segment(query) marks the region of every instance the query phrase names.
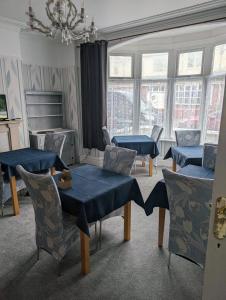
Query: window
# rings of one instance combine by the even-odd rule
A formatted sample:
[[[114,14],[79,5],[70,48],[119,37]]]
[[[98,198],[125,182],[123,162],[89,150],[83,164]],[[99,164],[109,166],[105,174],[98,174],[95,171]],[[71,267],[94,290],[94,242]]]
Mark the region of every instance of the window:
[[[142,57],[142,79],[149,79],[154,77],[161,78],[167,78],[168,68],[168,53],[151,53],[147,54],[143,54]]]
[[[202,63],[203,51],[194,51],[192,52],[180,53],[179,58],[179,63],[178,74],[179,76],[196,75],[200,75],[202,70]]]
[[[226,71],[226,44],[222,44],[224,45],[219,45],[215,47],[214,51],[213,66],[213,73],[225,73]]]
[[[132,56],[110,56],[109,59],[109,77],[114,78],[132,78],[133,74],[132,73]]]
[[[153,125],[158,125],[163,126],[165,119],[165,113],[167,94],[167,82],[154,82],[156,81],[147,83],[143,82],[140,89],[140,134],[146,134],[150,136]]]
[[[177,80],[175,84],[174,100],[173,113],[173,129],[198,129],[200,126],[201,102],[203,85],[201,80]]]
[[[108,91],[107,114],[108,122],[107,126],[109,130],[111,135],[115,135],[132,134],[133,132],[133,111],[134,89],[134,84],[130,81],[126,82],[110,81],[108,84]]]
[[[218,137],[220,126],[221,116],[223,103],[224,89],[224,77],[219,77],[221,78],[211,78],[208,83],[207,94],[207,103],[206,124],[206,133],[205,140],[206,142],[210,142],[217,143],[218,141]]]

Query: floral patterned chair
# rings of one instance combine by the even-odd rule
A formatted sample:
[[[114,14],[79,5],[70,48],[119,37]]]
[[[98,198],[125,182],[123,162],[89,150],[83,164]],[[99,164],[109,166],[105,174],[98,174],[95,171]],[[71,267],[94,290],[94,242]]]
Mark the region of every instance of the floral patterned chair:
[[[4,216],[4,207],[6,202],[11,199],[11,191],[10,184],[9,182],[4,180],[3,173],[2,174],[1,163],[0,165],[0,201],[1,215]],[[26,187],[22,179],[17,179],[16,185],[17,189],[17,192],[26,188]]]
[[[200,144],[201,134],[201,130],[175,130],[176,142],[177,146],[181,147],[194,146],[199,146]]]
[[[20,175],[26,184],[26,186],[31,197],[35,215],[36,229],[36,242],[38,253],[38,260],[39,258],[39,252],[41,248],[49,253],[60,263],[63,258],[69,249],[73,244],[79,235],[79,231],[76,225],[76,217],[62,212],[60,197],[58,191],[55,181],[50,175],[42,175],[29,173],[21,166],[17,166],[17,170]]]
[[[211,144],[205,143],[207,144],[204,144],[203,154],[203,158],[202,165],[205,169],[206,168],[214,170],[215,168],[216,159],[218,147],[219,146],[215,144]]]
[[[49,133],[45,135],[44,148],[44,150],[51,151],[57,153],[60,158],[61,158],[64,144],[65,142],[66,136],[62,134]]]
[[[109,132],[106,126],[104,126],[103,128],[102,126],[103,140],[105,146],[107,145],[111,145],[111,141]]]
[[[158,143],[163,131],[163,127],[156,125],[154,125],[152,130],[151,137],[156,143]]]
[[[165,180],[169,204],[170,220],[169,243],[169,266],[170,262],[171,253],[184,257],[196,263],[201,266],[204,266],[205,262],[209,226],[210,208],[209,203],[210,205],[212,198],[213,179],[204,179],[185,176],[166,169],[163,169],[163,175]]]
[[[104,156],[103,169],[117,173],[124,175],[130,175],[136,156],[137,152],[133,150],[117,147],[107,145],[105,151]],[[123,207],[120,208],[107,215],[99,221],[100,221],[99,243],[99,244],[101,248],[102,232],[102,223],[103,221],[112,217],[118,216],[122,216],[123,218],[124,212]]]

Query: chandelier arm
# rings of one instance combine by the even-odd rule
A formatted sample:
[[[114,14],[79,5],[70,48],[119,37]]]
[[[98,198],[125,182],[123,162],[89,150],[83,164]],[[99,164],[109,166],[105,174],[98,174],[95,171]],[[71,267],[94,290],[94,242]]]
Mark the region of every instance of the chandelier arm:
[[[56,24],[58,27],[59,25],[58,19],[57,21],[54,15],[51,11],[50,9],[50,5],[54,3],[54,0],[48,0],[48,2],[46,4],[46,12],[48,17],[52,23],[52,25],[54,25]]]
[[[50,34],[51,32],[50,28],[46,26],[39,20],[33,17],[32,22],[32,29],[35,30],[36,30],[42,33],[46,34]],[[40,27],[35,26],[34,23],[34,22],[38,24]]]
[[[69,22],[69,26],[72,30],[74,28],[74,24],[73,24],[77,17],[78,17],[78,13],[75,5],[72,1],[71,3],[72,9],[74,9],[74,15],[70,23]]]
[[[70,30],[72,30],[73,31],[76,27],[78,25],[81,23],[83,23],[83,21],[84,20],[81,19],[77,20],[72,26],[70,23],[70,28],[69,26]]]
[[[68,25],[69,21],[70,16],[71,18],[72,12],[71,14],[72,10],[72,4],[69,0],[68,6],[69,4],[69,9],[67,17],[67,21],[66,21]]]

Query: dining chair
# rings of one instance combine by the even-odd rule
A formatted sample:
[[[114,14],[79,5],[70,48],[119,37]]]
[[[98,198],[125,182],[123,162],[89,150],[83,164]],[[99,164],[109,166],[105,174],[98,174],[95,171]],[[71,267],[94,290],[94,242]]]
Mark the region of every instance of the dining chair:
[[[37,259],[39,260],[39,253],[41,248],[53,256],[57,260],[59,268],[59,275],[60,273],[60,263],[77,238],[79,237],[79,230],[76,224],[76,217],[62,211],[59,193],[54,179],[49,175],[34,174],[26,171],[22,166],[18,165],[17,170],[21,177],[24,181],[31,197],[35,215],[36,231]]]
[[[57,153],[60,158],[61,158],[64,145],[66,137],[66,135],[53,133],[49,133],[45,135],[44,148],[44,150],[51,151]]]
[[[4,178],[3,173],[1,167],[1,163],[0,165],[0,199],[1,215],[4,216],[4,207],[6,202],[12,198],[10,184],[9,182],[4,180]],[[17,178],[16,183],[17,192],[22,190],[26,188],[25,184],[22,179],[18,179]]]
[[[102,126],[103,140],[105,146],[107,145],[111,145],[111,141],[109,132],[106,126],[104,126],[103,128]]]
[[[129,176],[131,172],[136,156],[137,152],[134,150],[132,150],[124,148],[112,146],[107,145],[105,151],[104,156],[103,169],[120,174]],[[120,207],[120,208],[107,215],[103,218],[99,220],[100,224],[99,239],[99,245],[101,249],[102,233],[102,222],[107,219],[118,216],[124,217],[124,211],[123,207]]]
[[[181,147],[194,146],[198,146],[200,145],[201,135],[201,130],[175,130],[176,142],[177,146]]]
[[[169,251],[169,255],[168,268],[170,265],[171,254],[173,253],[194,262],[202,267],[204,266],[207,246],[208,234],[209,227],[210,207],[212,200],[213,179],[208,179],[198,178],[182,175],[166,169],[162,170],[165,181],[169,205],[170,218],[169,241],[168,245]]]
[[[215,144],[205,143],[203,149],[203,158],[202,165],[205,169],[206,168],[213,170],[215,169],[216,158],[218,149],[218,145]]]
[[[154,142],[158,143],[162,134],[163,130],[163,127],[156,125],[154,125],[152,130],[151,137],[154,141]]]

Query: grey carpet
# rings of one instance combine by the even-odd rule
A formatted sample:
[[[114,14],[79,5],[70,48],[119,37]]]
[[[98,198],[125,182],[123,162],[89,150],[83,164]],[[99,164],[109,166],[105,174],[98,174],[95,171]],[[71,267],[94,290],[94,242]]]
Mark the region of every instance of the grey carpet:
[[[21,213],[18,217],[9,216],[12,210],[11,206],[6,208],[6,216],[0,219],[0,299],[38,300],[55,299],[73,299],[77,300],[98,299],[133,299],[174,300],[201,299],[203,272],[199,267],[173,254],[169,271],[167,267],[168,253],[167,249],[168,223],[168,212],[167,214],[166,231],[164,245],[164,249],[160,250],[157,246],[158,210],[155,210],[151,216],[147,217],[141,208],[133,203],[132,210],[132,238],[130,242],[123,242],[123,223],[120,217],[110,219],[104,222],[103,229],[103,238],[102,249],[91,256],[91,273],[86,276],[80,276],[80,247],[79,240],[64,259],[62,266],[63,276],[57,277],[57,265],[51,256],[42,250],[40,260],[36,263],[36,249],[34,239],[35,230],[33,209],[29,197],[20,199]],[[145,200],[156,182],[161,176],[161,169],[151,178],[147,176],[145,169],[137,167],[136,176]]]

